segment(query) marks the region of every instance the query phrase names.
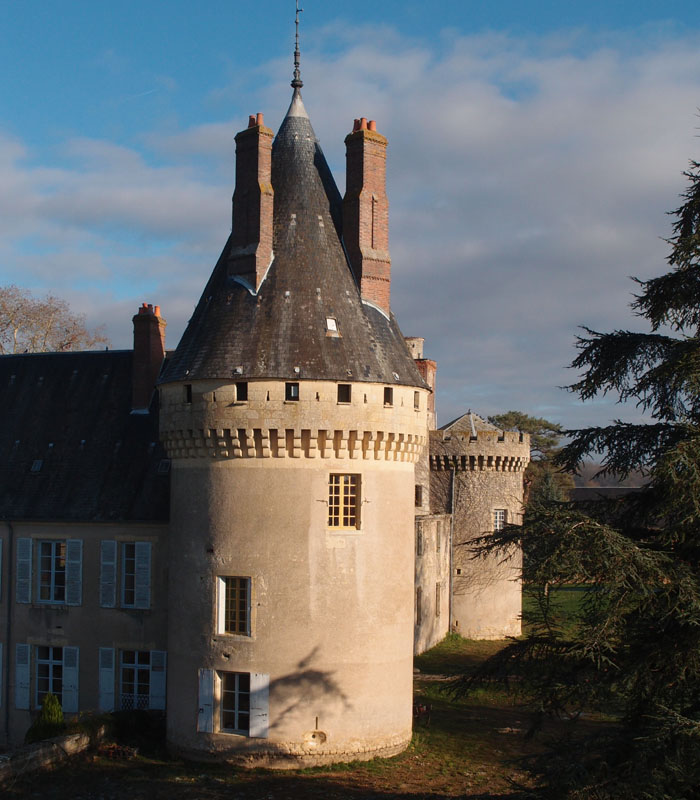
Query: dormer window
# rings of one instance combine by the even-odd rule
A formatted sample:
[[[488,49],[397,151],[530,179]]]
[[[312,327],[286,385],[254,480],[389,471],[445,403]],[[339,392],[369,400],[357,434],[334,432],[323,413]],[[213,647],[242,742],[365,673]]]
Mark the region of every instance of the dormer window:
[[[332,317],[326,317],[326,327],[329,332],[338,332],[337,320]]]

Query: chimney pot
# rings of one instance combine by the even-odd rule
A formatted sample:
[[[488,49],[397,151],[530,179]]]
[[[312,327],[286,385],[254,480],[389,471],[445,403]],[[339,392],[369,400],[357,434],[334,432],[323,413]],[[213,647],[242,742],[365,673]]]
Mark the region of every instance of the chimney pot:
[[[160,317],[160,307],[161,306],[157,305],[154,307],[154,311],[155,315],[156,316]]]
[[[256,125],[258,125],[262,126],[263,124],[263,119],[264,117],[263,113],[258,112],[256,115]]]
[[[362,130],[366,130],[367,128],[367,119],[363,117],[362,117],[360,121],[360,129]]]
[[[370,120],[369,125],[369,130],[374,131],[376,131],[376,121],[372,120]]]
[[[255,115],[249,115],[249,118],[248,127],[255,127],[256,123],[256,119]]]
[[[360,129],[360,119],[355,118],[357,119],[354,120],[353,131],[354,133]]]

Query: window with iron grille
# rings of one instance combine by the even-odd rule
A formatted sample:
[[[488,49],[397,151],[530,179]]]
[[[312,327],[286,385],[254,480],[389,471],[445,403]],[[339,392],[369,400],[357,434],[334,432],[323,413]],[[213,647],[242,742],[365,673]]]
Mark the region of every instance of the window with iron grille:
[[[507,514],[505,509],[493,509],[493,531],[499,531],[503,530],[507,520]]]
[[[62,703],[63,677],[63,647],[39,646],[36,649],[36,706],[40,707],[45,696],[49,693],[55,695],[60,703]]]
[[[120,709],[125,711],[136,710],[145,710],[149,708],[151,661],[151,651],[122,650],[120,654]]]
[[[66,573],[66,541],[41,541],[39,545],[39,602],[65,603]]]
[[[247,577],[227,577],[219,577],[219,612],[218,629],[219,633],[237,634],[249,636],[251,632],[250,618],[251,600],[251,579]]]
[[[328,526],[334,528],[355,529],[359,528],[360,488],[360,476],[356,474],[330,474],[329,479],[328,510]]]
[[[233,733],[248,734],[250,727],[250,673],[220,672],[219,676],[221,683],[221,717],[220,726],[222,731]]]

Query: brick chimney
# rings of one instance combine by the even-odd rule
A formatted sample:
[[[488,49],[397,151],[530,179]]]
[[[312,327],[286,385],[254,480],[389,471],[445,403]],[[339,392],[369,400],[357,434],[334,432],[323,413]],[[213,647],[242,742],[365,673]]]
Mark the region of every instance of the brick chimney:
[[[250,115],[248,128],[236,135],[236,179],[233,197],[233,223],[232,246],[229,263],[229,274],[242,277],[257,291],[271,261],[273,240],[273,208],[274,194],[271,181],[271,154],[273,131],[263,125],[263,114]]]
[[[388,202],[386,194],[386,155],[387,139],[376,131],[376,123],[363,118],[355,121],[353,132],[346,137],[346,191],[343,203],[343,236],[350,263],[360,287],[362,297],[381,307],[386,313],[390,313],[390,260],[388,238]]]
[[[132,413],[147,413],[149,408],[156,381],[159,375],[163,360],[165,356],[165,335],[166,321],[160,316],[160,307],[144,303],[133,318],[134,336],[134,345],[132,375]]]
[[[430,430],[436,430],[435,394],[437,365],[436,361],[424,358],[423,353],[424,337],[405,337],[405,341],[410,351],[419,372],[421,376],[431,390],[428,400],[428,426]]]

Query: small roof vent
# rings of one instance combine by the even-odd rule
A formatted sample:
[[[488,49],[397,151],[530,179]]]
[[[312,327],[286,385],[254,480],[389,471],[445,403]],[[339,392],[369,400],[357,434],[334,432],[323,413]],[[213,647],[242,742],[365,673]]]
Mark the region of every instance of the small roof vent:
[[[43,459],[35,459],[32,463],[30,468],[30,472],[36,474],[40,472],[43,466]]]

